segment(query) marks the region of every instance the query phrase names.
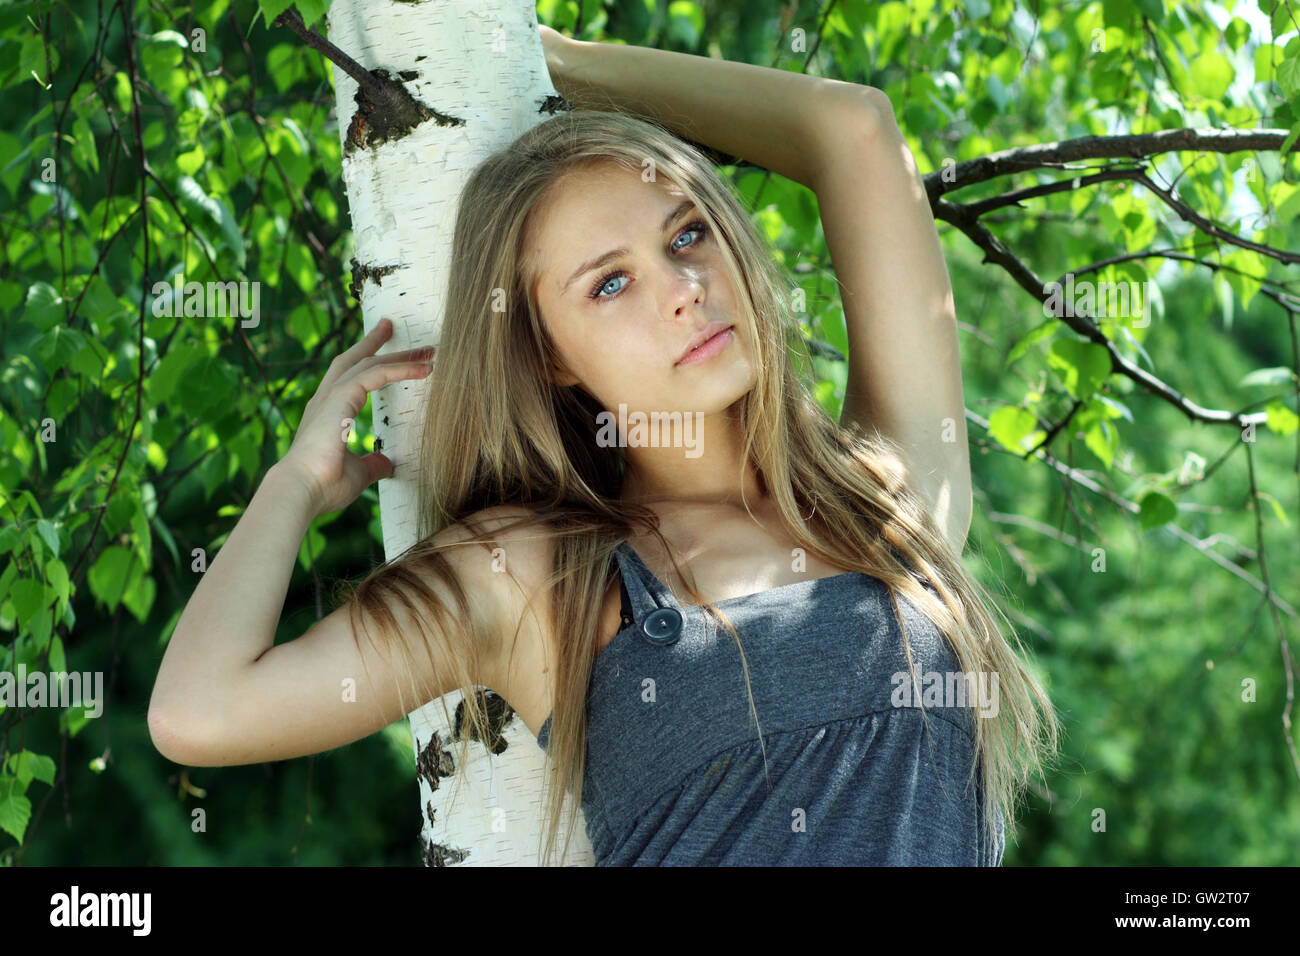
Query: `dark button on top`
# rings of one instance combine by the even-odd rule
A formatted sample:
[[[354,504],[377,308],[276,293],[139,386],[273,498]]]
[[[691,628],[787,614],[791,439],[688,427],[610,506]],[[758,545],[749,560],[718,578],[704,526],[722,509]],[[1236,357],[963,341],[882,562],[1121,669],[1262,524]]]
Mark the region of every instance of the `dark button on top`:
[[[654,644],[663,646],[673,644],[680,638],[683,621],[682,614],[674,608],[660,608],[647,615],[641,625],[641,629],[646,639]]]

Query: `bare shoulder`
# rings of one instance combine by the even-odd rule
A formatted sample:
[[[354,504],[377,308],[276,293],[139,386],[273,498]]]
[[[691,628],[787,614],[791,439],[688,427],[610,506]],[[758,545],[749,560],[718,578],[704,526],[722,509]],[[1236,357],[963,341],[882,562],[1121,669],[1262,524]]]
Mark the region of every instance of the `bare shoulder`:
[[[554,543],[550,529],[543,521],[521,524],[526,520],[535,518],[536,513],[526,507],[515,505],[503,505],[483,509],[442,530],[434,537],[439,543],[462,544],[475,549],[480,561],[461,562],[475,575],[476,584],[503,581],[526,588],[540,586],[549,573],[553,559]],[[502,599],[511,588],[507,588],[503,593],[493,595]],[[492,540],[476,540],[486,535]]]
[[[511,701],[536,692],[537,676],[545,669],[541,640],[550,614],[548,581],[554,562],[554,537],[545,521],[521,524],[537,514],[531,509],[516,505],[502,505],[483,509],[440,531],[434,538],[439,543],[466,544],[466,548],[449,548],[446,553],[481,616],[482,624],[495,638],[484,661],[483,682]],[[476,540],[486,534],[491,540]]]

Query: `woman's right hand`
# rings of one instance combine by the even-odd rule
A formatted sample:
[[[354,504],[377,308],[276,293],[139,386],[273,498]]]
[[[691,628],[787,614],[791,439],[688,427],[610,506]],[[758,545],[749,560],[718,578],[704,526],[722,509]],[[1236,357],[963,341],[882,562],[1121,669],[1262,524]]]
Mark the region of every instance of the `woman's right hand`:
[[[432,371],[435,348],[429,347],[382,355],[374,354],[392,336],[392,323],[385,319],[352,347],[335,358],[315,393],[307,403],[301,421],[288,452],[275,467],[303,482],[318,516],[345,508],[376,480],[393,477],[394,467],[390,459],[377,452],[362,457],[349,450],[346,443],[354,420],[366,404],[369,393],[397,380],[423,378]]]

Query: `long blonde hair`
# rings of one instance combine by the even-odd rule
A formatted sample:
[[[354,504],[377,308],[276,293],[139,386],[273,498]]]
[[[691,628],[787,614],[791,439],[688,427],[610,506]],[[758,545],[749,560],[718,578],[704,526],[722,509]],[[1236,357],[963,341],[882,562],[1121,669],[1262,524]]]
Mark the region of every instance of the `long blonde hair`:
[[[658,539],[691,596],[741,641],[730,621],[696,592],[693,578],[679,566],[650,509],[619,500],[625,466],[624,450],[595,440],[601,406],[579,386],[561,387],[551,377],[561,361],[534,299],[536,275],[523,250],[531,214],[561,175],[608,162],[666,178],[694,202],[723,253],[756,354],[759,376],[755,387],[737,402],[745,452],[795,540],[823,561],[874,576],[888,585],[915,683],[911,651],[897,603],[901,593],[946,635],[965,673],[998,675],[997,716],[977,720],[972,777],[982,767],[986,834],[993,841],[1000,806],[1009,836],[1015,834],[1015,807],[1029,776],[1057,747],[1058,722],[1044,689],[1022,665],[985,605],[988,598],[905,482],[897,444],[880,435],[839,427],[816,402],[809,389],[811,362],[789,307],[789,282],[740,204],[699,151],[654,122],[613,111],[574,110],[545,120],[481,163],[464,184],[457,213],[445,313],[435,371],[429,382],[420,455],[420,543],[342,591],[354,615],[379,622],[385,644],[411,654],[387,607],[393,601],[435,616],[459,664],[457,685],[464,695],[459,768],[465,765],[469,739],[495,740],[485,700],[470,679],[474,664],[500,646],[506,635],[481,634],[443,550],[468,543],[486,546],[507,529],[538,524],[554,541],[549,630],[556,638],[555,698],[546,750],[545,827],[538,862],[549,865],[562,815],[561,787],[573,796],[562,857],[567,855],[585,774],[586,691],[598,642],[602,598],[612,584],[614,550],[638,528]],[[485,509],[507,505],[527,509],[526,517],[488,532],[476,520]],[[447,585],[459,608],[452,617],[427,584],[431,574]],[[472,534],[467,540],[434,545],[430,536],[456,523]],[[916,581],[910,567],[934,587],[938,600]]]

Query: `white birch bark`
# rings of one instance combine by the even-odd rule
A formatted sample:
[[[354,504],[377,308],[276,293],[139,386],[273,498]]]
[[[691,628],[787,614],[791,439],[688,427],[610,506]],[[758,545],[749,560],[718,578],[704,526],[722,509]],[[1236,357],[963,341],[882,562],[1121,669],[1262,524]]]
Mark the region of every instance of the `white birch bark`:
[[[540,110],[556,93],[547,70],[532,0],[440,0],[423,4],[385,0],[334,0],[327,18],[329,40],[368,70],[383,68],[394,78],[411,70],[418,75],[404,81],[405,89],[427,107],[464,122],[457,126],[426,120],[400,139],[348,151],[347,143],[358,84],[334,64],[337,112],[344,149],[343,171],[359,265],[392,271],[359,283],[365,331],[387,316],[396,329],[384,352],[438,344],[456,206],[465,179],[480,160],[552,114]],[[455,782],[438,776],[449,772],[456,743],[437,700],[409,714],[416,759],[422,824],[421,843],[426,865],[534,865],[541,818],[542,751],[521,719],[512,711],[503,731],[506,749],[494,757],[479,740],[469,743],[471,758],[453,808],[447,805]],[[394,462],[397,476],[378,485],[385,552],[391,558],[416,542],[415,473],[425,381],[395,383],[372,394],[372,416],[379,449]],[[594,861],[581,812],[566,865],[591,865]],[[455,691],[443,699],[452,718],[463,695]]]

